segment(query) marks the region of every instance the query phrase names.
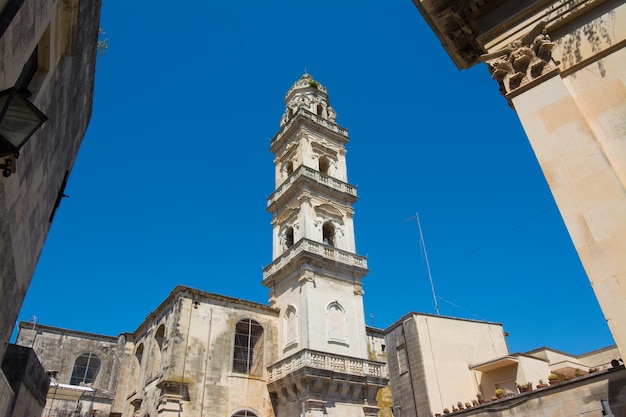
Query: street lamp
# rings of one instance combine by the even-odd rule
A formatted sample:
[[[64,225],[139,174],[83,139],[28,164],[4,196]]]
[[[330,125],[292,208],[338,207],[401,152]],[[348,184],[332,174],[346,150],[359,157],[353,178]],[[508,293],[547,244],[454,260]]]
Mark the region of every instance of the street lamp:
[[[19,151],[26,142],[43,123],[49,119],[15,88],[10,88],[0,92],[0,158],[13,155],[16,159],[19,155]],[[13,160],[9,157],[2,162],[0,160],[0,168],[4,177],[11,176]]]

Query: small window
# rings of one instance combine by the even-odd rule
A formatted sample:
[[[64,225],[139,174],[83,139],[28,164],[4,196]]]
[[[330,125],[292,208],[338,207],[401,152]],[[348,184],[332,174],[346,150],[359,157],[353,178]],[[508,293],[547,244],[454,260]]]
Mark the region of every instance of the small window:
[[[144,350],[144,346],[143,343],[139,345],[135,353],[135,356],[139,365],[141,365]]]
[[[99,357],[94,353],[90,352],[80,355],[75,361],[70,381],[70,385],[80,385],[80,383],[90,384],[94,382],[97,376],[101,366],[101,362]]]
[[[161,324],[157,330],[154,337],[157,343],[159,350],[162,350],[165,337],[165,325]]]
[[[231,417],[258,417],[257,414],[247,410],[242,410],[237,412]]]
[[[294,243],[294,231],[293,227],[290,226],[286,229],[285,234],[285,244],[286,248],[290,248]]]
[[[233,359],[233,372],[241,373],[258,376],[262,375],[263,351],[263,328],[259,323],[251,319],[243,319],[238,322],[235,329],[235,333]]]
[[[329,175],[330,163],[329,159],[325,156],[321,156],[318,161],[318,170],[323,173]]]
[[[317,111],[317,116],[322,117],[323,115],[323,106],[320,104],[318,104],[316,109]]]
[[[322,224],[323,243],[330,246],[335,246],[335,229],[331,221],[327,221]]]

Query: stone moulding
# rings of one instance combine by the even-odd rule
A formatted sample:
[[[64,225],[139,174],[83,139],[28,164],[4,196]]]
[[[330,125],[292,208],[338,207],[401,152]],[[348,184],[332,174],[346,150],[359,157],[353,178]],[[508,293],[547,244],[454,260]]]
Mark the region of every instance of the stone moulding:
[[[306,239],[301,239],[275,260],[263,270],[263,284],[267,286],[272,285],[271,281],[275,278],[275,274],[283,269],[301,254],[307,253],[323,259],[341,263],[345,265],[359,267],[364,275],[367,271],[367,258],[320,243]]]
[[[309,120],[315,122],[316,125],[321,126],[336,134],[335,136],[344,144],[349,141],[347,129],[340,126],[304,109],[300,108],[294,116],[292,116],[289,120],[271,140],[271,150],[281,142],[281,140],[291,129],[298,121]]]
[[[277,202],[287,191],[291,189],[294,183],[299,179],[303,177],[309,178],[319,183],[331,188],[336,191],[355,197],[349,201],[353,202],[352,200],[356,201],[356,187],[327,175],[307,166],[301,165],[290,177],[285,180],[267,200],[267,206],[271,211],[271,206]]]

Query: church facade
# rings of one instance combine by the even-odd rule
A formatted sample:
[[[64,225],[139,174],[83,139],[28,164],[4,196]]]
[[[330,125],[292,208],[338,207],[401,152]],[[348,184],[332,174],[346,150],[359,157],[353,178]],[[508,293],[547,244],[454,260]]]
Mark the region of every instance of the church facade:
[[[366,258],[356,254],[352,205],[357,199],[356,188],[348,183],[345,146],[349,139],[346,130],[338,125],[325,88],[305,73],[290,89],[285,98],[286,110],[270,149],[275,156],[276,189],[268,199],[268,211],[273,214],[273,260],[263,271],[263,285],[269,289],[269,306],[180,286],[133,332],[114,338],[43,326],[21,325],[17,344],[32,346],[53,379],[48,398],[58,406],[50,405],[50,412],[128,416],[228,416],[239,417],[292,416],[304,413],[309,416],[378,416],[377,393],[388,384],[386,365],[378,359],[384,358],[382,332],[366,329],[363,308],[362,278],[368,273]],[[75,399],[76,389],[90,389]],[[69,398],[59,411],[61,398]]]

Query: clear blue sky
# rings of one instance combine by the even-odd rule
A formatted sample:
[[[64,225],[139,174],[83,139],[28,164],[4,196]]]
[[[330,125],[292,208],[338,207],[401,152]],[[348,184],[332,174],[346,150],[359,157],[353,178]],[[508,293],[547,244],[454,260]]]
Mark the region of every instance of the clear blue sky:
[[[339,124],[349,129],[348,181],[358,186],[355,221],[358,254],[367,256],[371,272],[364,280],[366,317],[377,327],[386,327],[410,311],[435,313],[416,222],[406,220],[419,211],[441,314],[503,323],[512,352],[547,346],[576,354],[613,344],[610,333],[536,160],[519,123],[484,66],[458,72],[410,0],[389,1],[207,1],[177,2],[104,0],[101,22],[110,44],[105,56],[98,58],[93,118],[68,184],[65,198],[58,211],[19,319],[25,321],[36,315],[41,324],[112,335],[135,330],[178,284],[265,304],[269,291],[261,285],[262,268],[271,261],[271,216],[264,209],[274,186],[273,156],[268,149],[284,110],[284,93],[306,71],[326,87]]]

